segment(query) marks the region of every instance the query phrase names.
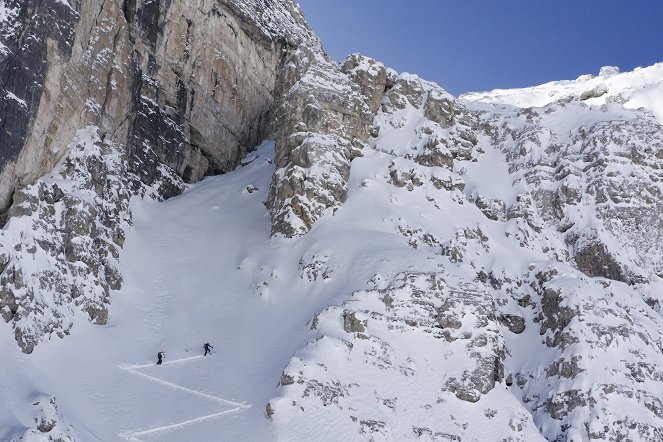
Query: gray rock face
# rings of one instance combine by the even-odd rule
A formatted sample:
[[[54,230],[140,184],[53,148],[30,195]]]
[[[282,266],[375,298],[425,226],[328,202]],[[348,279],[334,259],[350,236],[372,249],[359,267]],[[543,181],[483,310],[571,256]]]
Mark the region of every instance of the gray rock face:
[[[508,314],[501,314],[498,319],[502,325],[506,326],[511,332],[518,334],[522,333],[526,327],[526,322],[524,318],[516,315]]]
[[[300,12],[291,2],[279,2],[267,5],[263,2],[175,2],[128,0],[122,3],[100,0],[76,2],[73,10],[64,2],[51,0],[33,7],[24,2],[5,1],[11,26],[3,27],[0,75],[3,92],[0,96],[0,145],[3,149],[0,159],[0,206],[7,207],[15,187],[28,184],[51,169],[63,154],[78,129],[93,124],[133,152],[152,148],[156,160],[172,168],[187,181],[197,181],[206,175],[231,170],[245,151],[264,139],[276,98],[277,73],[289,48],[304,44],[320,51],[318,42],[304,22]]]
[[[490,219],[495,221],[500,220],[504,220],[505,217],[506,207],[504,202],[500,200],[496,199],[489,199],[479,195],[475,201],[476,206],[480,209],[485,216]]]
[[[477,402],[484,395],[494,388],[496,382],[502,382],[504,375],[503,367],[504,351],[502,344],[502,338],[497,325],[493,300],[488,292],[474,291],[472,287],[467,287],[465,291],[453,291],[438,309],[438,325],[443,328],[444,338],[448,341],[453,342],[458,340],[467,341],[466,352],[474,363],[475,367],[469,370],[465,370],[461,376],[448,379],[445,384],[459,399],[470,402]],[[467,333],[468,326],[477,332]]]
[[[344,324],[344,329],[347,333],[360,332],[365,332],[368,320],[359,316],[355,313],[351,312],[344,312],[343,316]]]
[[[271,14],[261,2],[250,4],[230,1],[212,4],[205,2],[139,3],[135,5],[136,14],[130,16],[129,27],[137,36],[132,62],[134,70],[132,112],[135,116],[129,127],[129,145],[141,149],[144,142],[148,142],[155,152],[158,161],[171,167],[187,181],[198,181],[204,176],[233,170],[244,153],[264,139],[268,130],[268,117],[274,106],[277,72],[285,45],[276,41],[273,32],[288,32],[284,29],[270,31],[259,21]],[[287,9],[290,4],[273,6],[285,15],[296,11]],[[300,16],[291,17],[293,27]]]
[[[659,155],[663,150],[663,127],[651,118],[639,118],[632,120],[598,124],[586,131],[579,131],[574,139],[588,165],[585,174],[587,180],[583,195],[588,202],[595,201],[597,208],[596,216],[601,220],[601,226],[594,231],[573,229],[568,233],[567,240],[574,245],[579,266],[584,267],[589,275],[603,276],[631,283],[637,283],[663,274],[662,242],[663,238],[663,222],[659,214],[663,206],[663,194],[658,183],[663,177],[661,170],[663,163]],[[594,250],[599,262],[593,266],[581,258],[586,256],[588,248]],[[622,167],[629,167],[633,170],[626,177],[617,171]],[[615,256],[619,256],[619,262],[615,262]],[[622,256],[630,256],[626,262]]]
[[[608,92],[606,86],[604,85],[599,85],[591,89],[584,92],[580,95],[580,100],[585,101],[583,100],[587,100],[591,98],[598,98],[604,95]]]
[[[353,72],[349,76],[320,53],[305,50],[296,51],[286,65],[293,72],[288,72],[282,77],[293,82],[281,98],[274,123],[276,130],[276,161],[277,169],[271,184],[268,202],[273,224],[272,233],[290,237],[306,233],[325,211],[336,208],[345,200],[351,160],[360,154],[369,136],[369,126],[373,118],[370,105],[381,98],[384,88],[380,81],[380,72],[387,72],[382,65],[382,71],[374,61],[355,55],[344,65]]]
[[[62,2],[57,1],[27,2],[9,0],[0,5],[5,14],[0,14],[7,19],[0,24],[0,211],[5,210],[10,203],[12,191],[17,179],[14,168],[27,138],[29,137],[46,84],[49,68],[47,59],[49,54],[54,58],[67,60],[71,57],[75,38],[74,27],[80,17],[79,13]],[[40,173],[36,171],[34,177]]]
[[[388,82],[388,73],[392,75],[383,64],[373,59],[355,53],[350,55],[341,65],[341,71],[348,75],[355,84],[359,85],[361,93],[365,100],[371,112],[376,113],[380,106],[382,98],[387,88]]]

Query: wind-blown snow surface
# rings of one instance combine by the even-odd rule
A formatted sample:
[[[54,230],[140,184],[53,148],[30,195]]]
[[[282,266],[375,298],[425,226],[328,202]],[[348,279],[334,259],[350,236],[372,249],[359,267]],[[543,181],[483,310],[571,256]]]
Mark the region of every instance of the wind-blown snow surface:
[[[112,305],[107,327],[81,326],[66,340],[53,340],[29,357],[20,354],[7,329],[2,335],[2,354],[14,363],[3,367],[2,390],[6,398],[0,409],[0,439],[5,440],[23,426],[33,426],[32,416],[18,415],[34,393],[45,391],[56,396],[60,410],[82,440],[114,440],[155,428],[172,426],[169,431],[157,431],[140,436],[140,440],[243,440],[249,432],[258,439],[269,439],[269,426],[263,417],[264,405],[274,390],[274,383],[292,351],[303,344],[298,331],[318,307],[316,297],[303,297],[303,290],[286,290],[293,275],[286,273],[282,282],[276,279],[279,270],[270,268],[292,249],[276,241],[269,244],[270,222],[263,203],[274,166],[265,157],[268,147],[253,164],[236,172],[206,181],[179,198],[160,204],[136,200],[133,208],[134,224],[121,257],[126,283]],[[216,400],[202,397],[194,391],[243,405],[231,415],[180,426],[173,425],[223,411]],[[153,363],[159,350],[166,351],[166,361],[186,360],[160,367],[127,370],[127,366]],[[206,358],[188,359],[201,354],[204,341],[214,344],[215,354]],[[178,386],[179,388],[134,374],[135,370]],[[266,279],[273,287],[274,296],[262,284]]]

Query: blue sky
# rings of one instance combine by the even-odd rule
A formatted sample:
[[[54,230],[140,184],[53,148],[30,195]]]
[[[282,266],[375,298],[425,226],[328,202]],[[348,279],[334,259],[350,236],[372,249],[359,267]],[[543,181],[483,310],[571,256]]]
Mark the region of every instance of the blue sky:
[[[309,0],[298,0],[308,20],[321,38],[330,56],[339,61],[352,52],[360,52],[378,59],[398,71],[412,72],[436,82],[453,94],[499,88],[525,87],[554,80],[571,79],[587,73],[597,74],[600,66],[615,65],[625,71],[663,61],[663,0]]]

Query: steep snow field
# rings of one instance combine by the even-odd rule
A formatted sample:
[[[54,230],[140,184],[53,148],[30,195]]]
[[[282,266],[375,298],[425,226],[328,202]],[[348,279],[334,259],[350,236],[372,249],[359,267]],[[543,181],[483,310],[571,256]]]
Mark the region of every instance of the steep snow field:
[[[95,327],[82,317],[67,339],[53,339],[37,347],[32,355],[21,354],[6,323],[0,343],[6,361],[0,386],[4,399],[0,407],[0,440],[21,431],[17,421],[29,427],[33,416],[24,414],[24,404],[43,392],[56,396],[59,411],[80,440],[194,440],[198,441],[300,439],[337,440],[343,425],[330,432],[311,433],[311,428],[285,427],[288,433],[278,434],[276,426],[264,417],[265,406],[273,396],[282,371],[294,353],[312,338],[308,323],[319,310],[347,299],[356,290],[383,286],[401,271],[437,271],[443,258],[431,251],[413,249],[396,229],[401,215],[409,213],[443,237],[452,236],[456,226],[465,226],[477,213],[476,207],[445,214],[434,208],[423,193],[414,194],[387,184],[387,172],[392,156],[372,150],[353,163],[348,202],[334,214],[327,214],[306,237],[288,240],[270,237],[270,219],[263,204],[273,170],[273,144],[266,143],[235,172],[205,180],[180,196],[163,203],[137,200],[133,201],[134,229],[130,229],[121,257],[124,287],[113,296],[108,325]],[[486,399],[496,407],[507,398],[517,410],[522,405],[501,386]],[[526,265],[527,254],[507,257],[511,266]],[[214,347],[214,355],[202,358],[202,344],[208,340]],[[156,367],[156,352],[166,352],[165,365]],[[410,387],[403,385],[398,393],[406,397]],[[359,437],[348,430],[347,438]]]
[[[2,351],[13,364],[3,370],[2,390],[6,396],[0,417],[0,439],[18,430],[13,419],[32,425],[32,416],[13,416],[12,407],[30,400],[25,393],[47,391],[57,397],[59,409],[82,440],[113,440],[127,438],[134,440],[268,440],[274,437],[263,415],[281,371],[294,351],[305,343],[304,326],[316,311],[346,292],[336,290],[347,283],[344,277],[335,278],[338,283],[315,289],[304,283],[295,272],[306,245],[295,241],[269,240],[270,222],[263,203],[273,170],[273,145],[259,149],[254,163],[233,173],[206,180],[178,198],[162,203],[135,200],[133,207],[134,221],[121,256],[124,287],[114,298],[107,327],[93,326],[83,319],[67,340],[54,339],[29,356],[21,355],[7,330],[2,335]],[[203,343],[209,341],[215,347],[213,356],[201,357]],[[166,365],[155,367],[156,352],[166,351]],[[14,385],[15,380],[38,379],[38,385]]]

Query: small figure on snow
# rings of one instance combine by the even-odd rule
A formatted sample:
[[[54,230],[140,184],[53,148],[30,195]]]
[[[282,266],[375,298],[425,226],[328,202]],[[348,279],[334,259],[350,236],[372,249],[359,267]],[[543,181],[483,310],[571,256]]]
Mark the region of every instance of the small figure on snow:
[[[161,365],[163,361],[164,356],[165,358],[165,353],[163,351],[159,351],[157,356],[158,358],[157,365]]]
[[[211,353],[211,349],[213,349],[213,345],[212,347],[209,343],[205,343],[204,346],[204,356],[207,356],[209,352],[210,353]]]

